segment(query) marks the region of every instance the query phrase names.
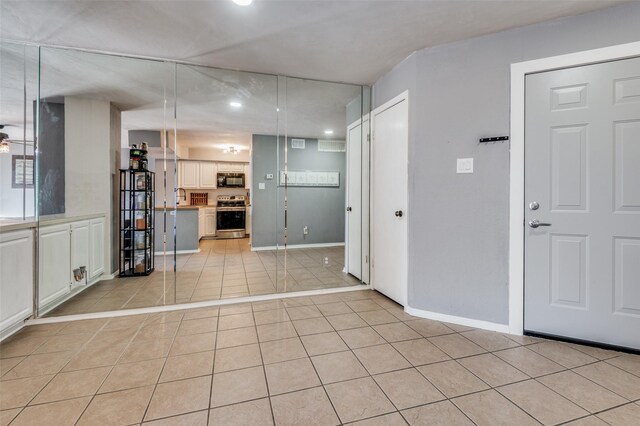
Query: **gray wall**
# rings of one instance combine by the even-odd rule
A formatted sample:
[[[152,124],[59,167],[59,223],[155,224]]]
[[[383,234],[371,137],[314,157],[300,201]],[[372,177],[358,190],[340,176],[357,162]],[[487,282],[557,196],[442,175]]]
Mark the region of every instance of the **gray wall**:
[[[177,251],[197,250],[199,247],[199,228],[198,209],[177,209],[174,216],[173,210],[166,210],[167,252],[172,252],[174,248],[174,217],[176,220],[176,233]],[[164,251],[163,243],[164,223],[165,214],[163,209],[155,209],[155,216],[154,251],[157,253]]]
[[[479,145],[478,137],[509,134],[510,64],[518,62],[640,40],[640,3],[633,3],[591,13],[521,28],[415,52],[374,84],[374,108],[408,89],[410,110],[409,152],[409,304],[414,308],[504,324],[508,323],[508,251],[509,143]],[[474,174],[455,174],[456,158],[474,156]]]
[[[345,232],[345,195],[346,157],[345,153],[318,152],[316,139],[306,138],[305,150],[291,149],[289,138],[288,163],[289,170],[340,171],[340,188],[303,187],[288,187],[288,245],[344,242]],[[268,247],[283,244],[284,188],[277,186],[279,169],[283,169],[284,145],[282,137],[277,156],[278,146],[276,137],[267,135],[254,135],[252,149],[252,189],[251,193],[252,213],[252,242],[254,247]],[[274,180],[266,180],[265,176],[269,173],[274,175]],[[305,236],[303,232],[303,226],[308,226],[309,234]],[[260,182],[265,183],[265,190],[257,189]]]

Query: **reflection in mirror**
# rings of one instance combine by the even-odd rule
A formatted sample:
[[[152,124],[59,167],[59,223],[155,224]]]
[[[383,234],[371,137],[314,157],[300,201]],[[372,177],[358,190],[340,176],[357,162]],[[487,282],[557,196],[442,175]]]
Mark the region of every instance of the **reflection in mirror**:
[[[174,64],[105,55],[73,50],[41,48],[38,142],[38,212],[39,216],[37,301],[40,314],[62,315],[136,308],[174,302],[171,297],[174,278],[163,271],[153,275],[154,243],[159,237],[154,231],[153,178],[158,159],[164,155],[166,146],[166,127],[173,116],[173,106]],[[134,156],[130,146],[148,144],[146,159]],[[165,194],[161,184],[156,187],[155,197],[165,198]],[[130,156],[135,162],[136,172],[130,172]]]
[[[280,214],[279,239],[284,241],[286,275],[277,289],[282,292],[322,289],[360,284],[362,278],[362,172],[362,142],[359,134],[348,139],[348,127],[357,121],[361,126],[362,110],[362,86],[288,78],[285,82],[286,94],[286,131],[279,145],[275,141],[259,140],[260,144],[278,150],[277,191],[280,207],[286,214]]]
[[[32,221],[35,215],[35,201],[34,180],[35,176],[34,157],[34,104],[37,94],[37,71],[38,51],[37,47],[5,42],[0,42],[0,174],[0,224],[6,225]]]

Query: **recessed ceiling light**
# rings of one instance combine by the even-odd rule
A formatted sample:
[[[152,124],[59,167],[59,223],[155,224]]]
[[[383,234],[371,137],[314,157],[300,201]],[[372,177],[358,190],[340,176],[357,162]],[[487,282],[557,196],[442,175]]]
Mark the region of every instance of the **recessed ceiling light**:
[[[236,4],[242,6],[246,6],[250,5],[253,1],[254,0],[231,0]]]
[[[327,135],[332,135],[334,133],[333,130],[326,130],[323,132]]]
[[[231,101],[229,104],[230,106],[234,108],[238,108],[242,107],[242,104],[239,102],[235,101]]]

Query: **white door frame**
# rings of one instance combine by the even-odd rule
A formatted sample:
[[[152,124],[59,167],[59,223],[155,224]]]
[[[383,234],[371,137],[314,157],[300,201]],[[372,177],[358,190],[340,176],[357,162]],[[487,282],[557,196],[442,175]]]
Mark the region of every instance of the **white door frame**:
[[[370,234],[370,260],[372,254],[376,252],[374,250],[375,242],[374,233],[372,232],[375,214],[373,206],[376,194],[376,188],[371,185],[373,181],[372,177],[375,172],[373,157],[375,154],[375,119],[376,115],[390,108],[403,101],[407,101],[407,120],[410,127],[409,91],[407,90],[376,108],[370,113],[370,129],[371,133],[370,156],[370,198],[369,202],[370,220],[369,230]],[[403,299],[405,303],[405,307],[409,306],[408,295],[408,255],[402,266],[405,272],[405,281],[403,291]],[[371,289],[375,289],[375,283],[373,271],[375,267],[375,259],[372,258],[370,280]],[[407,177],[407,210],[408,208],[409,182]],[[409,158],[407,158],[407,173],[408,175]],[[408,222],[407,224],[407,247],[408,245]],[[406,133],[409,139],[409,126]],[[405,216],[408,216],[408,210]],[[407,139],[407,144],[410,142]]]
[[[511,104],[510,189],[509,248],[509,333],[523,335],[524,322],[524,224],[525,146],[525,78],[527,74],[535,73],[624,59],[640,56],[640,41],[624,44],[517,63],[511,64]]]

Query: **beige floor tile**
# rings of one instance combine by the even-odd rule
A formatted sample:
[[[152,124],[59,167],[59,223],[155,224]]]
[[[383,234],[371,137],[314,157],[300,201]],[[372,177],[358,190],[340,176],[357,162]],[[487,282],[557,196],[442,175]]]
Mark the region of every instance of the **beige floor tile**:
[[[538,378],[537,380],[546,386],[585,409],[593,413],[608,409],[628,402],[624,398],[571,371],[566,371]]]
[[[403,323],[399,322],[395,323],[385,324],[373,326],[374,330],[380,334],[383,338],[389,342],[396,342],[400,341],[416,339],[421,337],[418,333]]]
[[[500,386],[520,381],[529,379],[529,377],[509,364],[492,354],[483,354],[475,356],[460,359],[459,363],[492,387]]]
[[[39,426],[44,424],[60,426],[70,425],[74,425],[91,399],[90,397],[84,397],[82,398],[71,399],[26,407],[15,419],[11,424],[17,426]]]
[[[367,326],[367,323],[359,316],[355,313],[348,313],[344,314],[333,315],[326,318],[334,328],[336,330],[343,330],[359,328]]]
[[[257,330],[258,336],[260,342],[265,342],[273,340],[279,340],[293,337],[297,337],[297,333],[294,326],[291,322],[280,322],[278,323],[269,324],[261,325],[257,326]]]
[[[217,348],[220,349],[229,347],[240,346],[249,344],[258,343],[258,339],[256,329],[255,327],[244,327],[246,328],[241,328],[219,331],[217,335]]]
[[[599,348],[598,347],[582,345],[570,343],[564,343],[568,346],[600,360],[604,360],[619,356],[622,354],[616,351]]]
[[[149,404],[144,420],[151,420],[205,409],[209,407],[209,399],[211,387],[211,376],[204,376],[190,379],[158,384]]]
[[[17,365],[23,360],[27,357],[23,356],[20,356],[22,357],[17,357],[0,359],[0,377],[9,371]]]
[[[461,358],[486,352],[484,349],[467,339],[459,334],[451,334],[449,335],[438,336],[429,338],[429,341],[435,345],[452,358]]]
[[[33,335],[19,333],[19,334],[12,337],[7,341],[0,344],[0,358],[6,358],[31,355],[38,347],[47,341],[51,337],[47,336]]]
[[[531,377],[536,377],[561,371],[565,369],[558,364],[530,350],[526,347],[520,347],[496,352],[493,354],[505,361]]]
[[[455,361],[445,361],[447,362],[436,363],[423,366],[416,368],[444,394],[449,398],[467,394],[484,390],[489,388],[489,386]]]
[[[244,426],[248,425],[255,426],[273,426],[273,418],[270,405],[269,400],[265,398],[213,409],[210,412],[209,421],[208,426]],[[204,425],[204,423],[199,423],[199,425]]]
[[[153,339],[153,340],[160,339],[173,339],[181,323],[175,322],[171,322],[169,323],[158,323],[146,325],[141,328],[138,332],[134,339],[134,342]]]
[[[613,358],[608,359],[607,362],[621,369],[640,377],[640,356],[636,355],[626,354],[621,356]]]
[[[112,348],[97,348],[85,349],[78,353],[63,369],[63,371],[71,371],[101,367],[114,365],[119,359],[124,351],[124,348],[120,347],[114,347]]]
[[[556,424],[569,421],[589,414],[586,410],[582,409],[565,398],[534,380],[530,380],[501,387],[496,390],[544,424]]]
[[[328,395],[340,419],[343,423],[355,421],[396,411],[394,406],[371,377],[367,377],[331,384],[325,386]]]
[[[362,328],[358,328],[338,331],[340,336],[351,349],[354,349],[387,343],[372,327],[364,327]]]
[[[222,372],[262,365],[262,359],[259,346],[255,344],[253,345],[242,346],[217,350],[215,355],[214,372]]]
[[[118,425],[126,425],[141,422],[154,389],[154,385],[145,387],[114,392],[95,396],[77,423],[80,426],[90,426],[103,425],[107,426]]]
[[[538,353],[567,368],[572,368],[596,362],[597,359],[564,344],[565,343],[547,341],[542,343],[530,345],[527,348]]]
[[[338,302],[319,304],[316,307],[320,310],[323,315],[328,316],[337,315],[341,314],[354,313],[348,306],[345,302],[339,301]]]
[[[208,410],[204,410],[191,413],[167,418],[143,423],[144,426],[203,426],[207,424]]]
[[[248,313],[234,314],[221,316],[218,323],[218,330],[230,330],[234,328],[251,327],[255,325],[255,323],[253,320],[253,312],[246,312]],[[248,307],[251,309],[251,306]],[[222,310],[219,312],[223,312]]]
[[[307,357],[307,354],[303,346],[301,340],[297,337],[287,339],[277,340],[260,343],[261,353],[262,351],[262,357],[264,364],[268,364]]]
[[[398,342],[392,344],[412,365],[416,366],[428,364],[436,362],[445,361],[451,358],[426,339],[422,338],[421,339],[417,339]]]
[[[106,324],[110,319],[90,319],[89,320],[71,321],[57,333],[60,334],[72,334],[88,332],[96,332]]]
[[[165,358],[159,358],[148,360],[131,363],[117,364],[112,370],[100,388],[99,393],[103,393],[116,391],[152,385],[156,383],[159,377],[165,362]]]
[[[612,426],[628,426],[637,425],[640,418],[640,406],[636,404],[629,404],[598,414],[597,416]]]
[[[265,366],[267,381],[270,395],[275,395],[304,389],[314,387],[321,385],[320,381],[311,362],[308,358],[299,359],[273,364]]]
[[[217,328],[218,324],[218,317],[209,317],[207,318],[203,318],[184,321],[180,324],[177,335],[180,336],[193,335],[201,333],[206,333],[215,332]]]
[[[174,356],[198,352],[207,351],[215,349],[217,333],[213,332],[208,333],[203,333],[186,336],[177,336],[174,340],[169,353],[169,356]]]
[[[52,379],[53,375],[46,375],[44,376],[39,376],[0,382],[0,410],[4,410],[26,406],[40,390],[44,388],[47,383]]]
[[[476,329],[478,330],[467,331],[460,334],[480,346],[486,350],[491,352],[504,349],[507,349],[520,346],[519,344],[500,333],[492,331]]]
[[[570,426],[608,426],[608,423],[605,422],[597,417],[593,415],[592,416],[584,417],[564,424]]]
[[[63,352],[58,352],[47,354],[30,355],[8,372],[2,376],[2,380],[9,380],[57,373],[67,364],[74,354],[74,352],[68,351]]]
[[[179,380],[212,374],[213,370],[214,351],[208,351],[182,355],[167,358],[159,381],[163,382]]]
[[[452,402],[478,426],[511,426],[538,425],[540,424],[518,407],[494,390],[485,391],[455,398]]]
[[[367,311],[378,310],[382,308],[381,306],[376,303],[372,300],[368,300],[364,300],[348,301],[347,304],[354,312],[362,312]]]
[[[76,351],[80,349],[96,334],[91,332],[89,333],[68,334],[62,335],[57,335],[52,337],[34,351],[34,354],[40,354],[65,351]]]
[[[150,359],[166,357],[172,345],[172,339],[161,339],[157,340],[152,340],[136,342],[132,342],[126,350],[118,362],[123,363],[141,361]]]
[[[298,306],[296,307],[287,307],[287,311],[289,316],[292,320],[296,320],[312,318],[321,317],[323,316],[321,312],[314,306]]]
[[[348,350],[347,346],[341,338],[336,332],[330,332],[328,333],[316,334],[301,337],[302,342],[309,356],[319,355],[324,354]]]
[[[117,317],[111,318],[108,323],[104,326],[102,330],[112,330],[132,328],[138,329],[145,321],[148,317],[148,315],[134,315],[136,316]]]
[[[363,420],[347,424],[350,426],[406,426],[407,424],[401,415],[397,412],[388,414]]]
[[[373,311],[365,311],[358,314],[369,326],[378,325],[390,323],[399,322],[397,318],[385,310],[375,310]]]
[[[271,398],[272,409],[276,424],[280,426],[297,426],[302,425],[331,426],[338,425],[340,422],[323,388],[319,387],[280,395]]]
[[[453,404],[447,400],[402,411],[402,414],[411,426],[425,425],[434,426],[473,426],[474,424]]]
[[[322,317],[318,318],[312,318],[292,321],[297,332],[300,336],[314,334],[324,333],[334,331],[333,327],[329,323],[325,318]]]
[[[111,370],[111,367],[102,367],[100,368],[62,373],[55,376],[43,390],[36,397],[31,404],[39,404],[68,399],[90,396],[96,393],[98,389]]]
[[[627,399],[632,400],[640,399],[640,378],[605,362],[600,362],[584,366],[573,370],[582,376],[587,378]]]
[[[203,308],[192,310],[186,311],[182,321],[214,317],[218,316],[219,312],[219,307],[214,307],[212,308]]]
[[[366,370],[351,351],[341,352],[322,355],[312,357],[311,359],[321,380],[324,384],[364,377],[368,375]]]
[[[267,310],[254,312],[254,316],[255,324],[258,325],[269,324],[287,321],[291,320],[290,319],[286,311],[283,307],[282,309]]]
[[[8,426],[13,419],[21,412],[22,408],[17,408],[13,409],[5,410],[0,411],[0,426]]]
[[[225,316],[241,314],[252,313],[252,308],[251,304],[246,303],[244,304],[238,304],[222,306],[219,309],[219,316]]]
[[[445,399],[445,396],[441,393],[421,374],[413,368],[402,370],[377,375],[373,377],[376,382],[395,406],[399,410],[426,404]]]
[[[412,365],[394,348],[389,344],[382,344],[384,345],[372,346],[353,350],[353,352],[359,360],[371,375],[397,370],[410,367]]]
[[[215,407],[222,406],[264,397],[268,396],[267,387],[263,367],[261,366],[221,373],[214,374],[212,386],[211,399],[211,407]]]

